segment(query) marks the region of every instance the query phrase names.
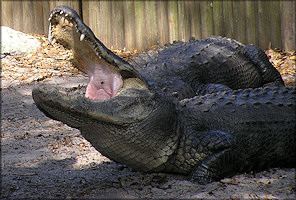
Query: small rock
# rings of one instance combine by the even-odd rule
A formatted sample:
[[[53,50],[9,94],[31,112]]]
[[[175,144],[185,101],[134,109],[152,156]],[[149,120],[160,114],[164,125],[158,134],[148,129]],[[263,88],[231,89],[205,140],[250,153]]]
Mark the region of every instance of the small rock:
[[[159,197],[160,196],[165,196],[167,194],[164,190],[157,188],[152,188],[151,191],[152,195],[153,193],[154,195]]]
[[[261,178],[256,182],[258,183],[269,184],[274,182],[275,180],[276,179],[265,178]]]
[[[233,178],[225,178],[220,181],[221,182],[227,184],[231,184],[236,185],[237,184],[237,180]]]

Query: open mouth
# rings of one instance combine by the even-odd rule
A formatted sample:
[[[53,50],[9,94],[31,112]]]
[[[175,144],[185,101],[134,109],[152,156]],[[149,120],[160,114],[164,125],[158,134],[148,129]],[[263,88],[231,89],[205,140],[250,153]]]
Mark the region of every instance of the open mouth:
[[[142,81],[137,73],[129,63],[117,56],[103,45],[94,35],[90,28],[84,24],[82,20],[74,10],[65,6],[59,6],[51,11],[49,19],[50,25],[48,38],[51,43],[59,42],[63,46],[72,50],[74,58],[72,63],[80,70],[86,73],[90,79],[86,89],[85,97],[96,100],[107,100],[116,96],[120,91],[130,87],[135,87],[146,88],[145,83]]]

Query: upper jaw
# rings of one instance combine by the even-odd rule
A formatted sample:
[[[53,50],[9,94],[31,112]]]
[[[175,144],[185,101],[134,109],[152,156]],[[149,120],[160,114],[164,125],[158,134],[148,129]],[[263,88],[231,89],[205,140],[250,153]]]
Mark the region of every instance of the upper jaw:
[[[132,66],[128,62],[117,56],[105,46],[102,42],[97,39],[92,31],[88,26],[84,24],[81,18],[76,11],[66,6],[57,6],[51,11],[48,19],[50,23],[49,28],[48,38],[51,43],[59,42],[64,46],[73,50],[76,46],[80,46],[84,43],[88,43],[88,48],[90,48],[97,59],[101,59],[120,70],[126,70],[132,73],[134,70]],[[89,53],[84,55],[89,56]]]
[[[117,56],[103,45],[94,35],[90,28],[84,24],[82,20],[74,10],[66,6],[58,6],[51,11],[49,18],[50,25],[49,26],[49,33],[48,38],[51,43],[59,42],[64,46],[72,50],[74,58],[73,61],[74,65],[80,70],[88,74],[90,79],[90,82],[87,88],[86,96],[93,99],[98,99],[102,100],[114,97],[122,86],[125,79],[132,78],[136,78],[140,79],[142,83],[147,85],[142,77],[128,62]]]

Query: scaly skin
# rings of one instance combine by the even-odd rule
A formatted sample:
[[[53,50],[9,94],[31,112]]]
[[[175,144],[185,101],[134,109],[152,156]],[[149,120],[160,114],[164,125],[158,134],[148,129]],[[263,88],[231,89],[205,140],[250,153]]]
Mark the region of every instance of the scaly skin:
[[[174,164],[179,170],[181,169],[188,173],[196,170],[193,174],[192,178],[201,182],[213,181],[238,172],[247,172],[253,170],[257,170],[280,166],[295,167],[296,163],[296,138],[295,131],[296,125],[295,88],[274,87],[274,88],[265,87],[265,88],[248,89],[222,92],[205,95],[199,98],[196,97],[191,99],[182,101],[179,116],[179,127],[182,127],[180,142],[176,155],[172,159]]]
[[[157,52],[151,51],[146,55],[142,55],[132,63],[128,63],[108,50],[94,35],[90,29],[85,25],[75,11],[65,6],[58,6],[50,13],[50,20],[49,41],[54,42],[59,42],[73,51],[75,65],[82,71],[89,73],[90,69],[103,71],[109,68],[115,74],[122,78],[123,84],[118,92],[108,99],[91,99],[81,96],[64,94],[55,89],[50,89],[40,86],[33,89],[32,95],[37,107],[47,116],[65,123],[72,127],[79,129],[84,137],[99,151],[104,155],[117,162],[123,163],[136,170],[146,172],[166,172],[186,174],[191,174],[191,180],[203,183],[207,183],[237,173],[277,166],[290,167],[295,166],[295,88],[285,88],[279,74],[269,62],[267,57],[261,49],[250,45],[245,46],[233,40],[219,37],[213,37],[202,40],[193,40],[187,43],[180,42],[160,48]],[[274,88],[262,87],[280,85]],[[102,81],[101,85],[107,84]],[[249,88],[244,90],[238,88]]]
[[[251,45],[245,46],[234,40],[220,37],[211,37],[203,40],[192,40],[186,43],[180,42],[168,47],[159,50],[159,54],[152,51],[135,59],[133,63],[134,68],[152,85],[154,90],[158,90],[168,95],[177,96],[178,100],[204,94],[232,89],[249,88],[253,88],[271,85],[285,85],[278,71],[272,66],[263,50]]]
[[[295,147],[296,143],[295,132],[295,88],[287,88],[283,87],[270,89],[268,87],[255,89],[235,90],[231,92],[219,92],[177,102],[165,97],[154,94],[146,90],[139,90],[127,89],[110,101],[92,101],[80,96],[65,96],[56,90],[39,87],[33,90],[34,100],[39,109],[49,117],[63,122],[74,128],[78,128],[86,139],[99,151],[104,155],[117,162],[123,163],[136,170],[146,172],[169,172],[187,174],[193,173],[192,180],[202,183],[210,182],[236,173],[281,166],[288,167],[295,167]],[[120,105],[114,111],[113,108],[116,104]]]

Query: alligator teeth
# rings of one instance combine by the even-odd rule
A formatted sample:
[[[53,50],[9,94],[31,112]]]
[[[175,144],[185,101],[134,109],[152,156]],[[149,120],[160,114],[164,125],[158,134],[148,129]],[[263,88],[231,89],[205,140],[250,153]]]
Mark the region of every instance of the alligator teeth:
[[[53,46],[56,42],[56,39],[54,37],[51,41],[51,43]]]
[[[85,37],[85,35],[83,34],[81,34],[80,38],[80,42],[81,40],[82,42]]]
[[[51,44],[52,41],[52,37],[53,39],[51,32],[49,32],[48,36],[48,40]]]
[[[101,59],[102,58],[99,52],[97,51],[95,52],[99,59]]]
[[[48,38],[49,42],[52,42],[52,38],[53,38],[51,29],[52,27],[51,28],[51,24],[50,22],[49,27]]]
[[[51,13],[48,20],[50,21],[52,19],[53,15],[53,13]]]

